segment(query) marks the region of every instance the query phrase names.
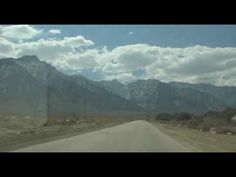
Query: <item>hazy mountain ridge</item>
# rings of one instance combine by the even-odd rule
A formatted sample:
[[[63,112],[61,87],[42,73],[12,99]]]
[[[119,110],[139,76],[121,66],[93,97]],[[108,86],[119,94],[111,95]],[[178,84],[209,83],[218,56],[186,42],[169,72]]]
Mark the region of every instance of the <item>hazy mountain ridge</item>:
[[[194,84],[179,82],[170,82],[169,84],[175,87],[182,88],[192,88],[192,89],[207,93],[208,94],[212,95],[217,98],[223,101],[228,106],[236,107],[236,87],[230,86],[224,86],[218,87],[213,85],[207,84]]]
[[[118,81],[118,80],[115,79],[110,81],[104,80],[100,81],[96,81],[94,82],[107,90],[120,96],[126,99],[130,99],[130,94],[128,89],[125,85]]]
[[[228,100],[220,99],[217,95],[211,94],[211,90],[207,90],[199,89],[195,88],[195,84],[188,84],[192,87],[181,87],[181,83],[175,82],[178,84],[169,83],[165,83],[155,79],[150,79],[148,80],[138,80],[123,86],[123,88],[118,89],[114,88],[115,86],[112,81],[108,82],[104,81],[100,81],[100,85],[104,85],[104,88],[113,90],[114,91],[118,90],[117,94],[122,96],[127,99],[129,99],[135,103],[145,108],[149,106],[153,114],[161,112],[189,112],[199,114],[204,113],[211,110],[220,111],[228,107],[235,106],[231,104],[228,104]],[[232,89],[232,92],[236,92],[236,88],[226,87],[221,88]],[[216,86],[212,86],[213,88],[217,88]],[[126,89],[126,93],[122,92]],[[231,100],[235,100],[233,97]],[[126,96],[129,95],[129,98]]]
[[[86,104],[87,111],[110,111],[117,110],[126,111],[132,109],[139,110],[140,108],[136,105],[128,101],[123,98],[113,94],[101,87],[99,87],[91,81],[82,77],[66,75],[56,70],[55,68],[48,64],[39,60],[36,56],[24,56],[18,59],[0,59],[1,67],[0,83],[1,87],[0,98],[6,98],[0,100],[1,108],[1,112],[20,113],[37,113],[32,107],[33,103],[38,107],[44,105],[43,111],[51,116],[69,116],[73,115],[80,116],[83,114],[83,110]],[[21,104],[26,110],[18,109],[18,104],[17,100],[19,100]],[[79,81],[84,82],[86,79],[87,86],[81,85]],[[20,95],[20,91],[23,87],[24,93]],[[15,67],[15,68],[8,67],[9,63]],[[9,102],[11,97],[15,103]],[[10,91],[15,87],[14,93]],[[37,104],[38,100],[44,100]],[[9,94],[4,93],[7,90]],[[4,76],[8,74],[8,78]],[[25,89],[29,87],[29,90]]]
[[[218,87],[207,84],[194,84],[175,82],[165,83],[155,79],[144,80],[140,80],[124,85],[117,80],[107,81],[92,81],[81,75],[65,75],[49,64],[40,60],[35,56],[24,56],[18,59],[7,58],[0,60],[0,112],[6,112],[35,113],[40,112],[44,114],[49,114],[53,116],[64,115],[68,116],[71,115],[82,116],[86,104],[87,111],[95,111],[99,112],[106,111],[145,111],[150,108],[152,115],[162,112],[188,112],[198,114],[204,113],[210,111],[220,111],[228,107],[236,107],[236,87]]]
[[[38,82],[35,78],[28,73],[24,68],[16,63],[14,59],[1,59],[0,62],[0,111],[7,113],[23,113],[21,114],[28,113],[39,113],[45,114],[46,104],[45,105],[46,99],[45,95],[46,93],[46,87]]]

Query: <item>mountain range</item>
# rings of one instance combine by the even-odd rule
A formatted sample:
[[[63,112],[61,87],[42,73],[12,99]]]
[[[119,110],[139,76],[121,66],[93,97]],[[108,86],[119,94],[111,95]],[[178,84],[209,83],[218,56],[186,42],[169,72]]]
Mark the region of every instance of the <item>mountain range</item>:
[[[24,56],[17,59],[10,58],[2,59],[0,61],[0,112],[6,114],[10,113],[25,114],[29,114],[36,115],[34,114],[48,115],[54,117],[77,116],[81,116],[86,112],[98,112],[127,111],[131,109],[137,110],[140,109],[137,105],[121,97],[111,93],[105,89],[95,84],[91,81],[79,75],[68,76],[60,72],[55,68],[45,62],[40,61],[36,56]]]
[[[81,75],[66,75],[59,71],[54,67],[47,63],[42,61],[36,56],[24,56],[20,58],[8,58],[0,59],[0,114],[24,114],[58,117],[76,116],[80,117],[84,114],[92,112],[96,114],[104,112],[108,112],[112,113],[117,111],[124,112],[145,112],[148,110],[154,115],[161,112],[188,112],[196,114],[200,114],[209,111],[220,111],[228,107],[236,107],[236,87],[229,87],[227,86],[219,87],[207,84],[195,84],[176,82],[165,83],[155,79],[145,80],[139,80],[125,85],[117,80],[107,81],[93,81]]]
[[[162,112],[174,113],[175,112],[188,112],[196,114],[204,113],[210,111],[220,111],[228,107],[236,107],[236,87],[218,87],[206,84],[204,88],[199,87],[199,84],[193,84],[176,82],[166,83],[153,79],[149,80],[138,80],[127,85],[123,85],[116,80],[110,81],[98,81],[98,84],[102,85],[105,88],[122,97],[131,101],[146,109],[150,109],[153,114],[156,114]],[[215,92],[210,91],[214,87]]]

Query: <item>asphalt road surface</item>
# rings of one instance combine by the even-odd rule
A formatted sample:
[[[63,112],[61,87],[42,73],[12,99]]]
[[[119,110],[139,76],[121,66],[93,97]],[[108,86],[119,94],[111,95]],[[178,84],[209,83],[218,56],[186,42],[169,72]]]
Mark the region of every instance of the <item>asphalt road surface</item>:
[[[158,128],[145,121],[139,120],[130,122],[120,125],[109,128],[104,129],[72,137],[49,142],[21,149],[16,150],[15,152],[184,152],[188,151],[188,149],[171,138],[158,130]]]

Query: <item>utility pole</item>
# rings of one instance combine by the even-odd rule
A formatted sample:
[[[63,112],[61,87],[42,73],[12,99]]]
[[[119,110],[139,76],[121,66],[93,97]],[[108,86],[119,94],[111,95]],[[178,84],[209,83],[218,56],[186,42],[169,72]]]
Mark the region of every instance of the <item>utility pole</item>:
[[[133,110],[131,108],[130,115],[130,120],[133,121]]]
[[[46,80],[47,78],[46,83],[47,81],[46,88],[47,86],[46,93],[47,91],[46,98],[47,96],[46,100],[47,98],[47,104],[46,102],[47,106],[47,124],[46,122],[47,126],[50,122],[49,120],[50,118],[50,114],[49,116],[50,112],[50,105],[49,100],[50,102],[49,97],[50,97],[49,90],[49,78],[51,74],[51,69],[49,69],[49,70],[46,77],[47,77]]]
[[[83,110],[84,118],[87,119],[87,81],[85,78],[84,83],[84,88],[85,90],[84,95],[83,106]]]
[[[133,121],[133,109],[131,104],[130,107],[130,120]],[[133,92],[131,91],[130,95],[133,95]],[[131,100],[129,104],[132,102],[133,103]]]
[[[111,94],[111,111],[113,108],[113,91],[112,87],[108,87],[108,90]]]
[[[145,107],[146,111],[146,120],[148,120],[148,115],[149,117],[148,112],[148,103],[146,101],[146,109]]]
[[[146,119],[147,121],[151,119],[151,106],[146,100]]]

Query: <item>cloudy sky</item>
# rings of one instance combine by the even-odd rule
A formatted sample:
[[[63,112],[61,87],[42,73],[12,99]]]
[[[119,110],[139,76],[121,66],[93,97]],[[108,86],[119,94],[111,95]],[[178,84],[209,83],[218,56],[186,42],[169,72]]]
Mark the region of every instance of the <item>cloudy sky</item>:
[[[0,58],[13,57],[17,58],[26,55],[36,55],[42,60],[51,64],[61,71],[67,74],[74,74],[79,73],[84,75],[93,80],[108,80],[117,79],[124,83],[133,81],[139,79],[158,79],[165,82],[174,81],[180,81],[194,83],[208,83],[218,85],[232,85],[236,86],[236,25],[16,25],[8,26],[0,25]]]

